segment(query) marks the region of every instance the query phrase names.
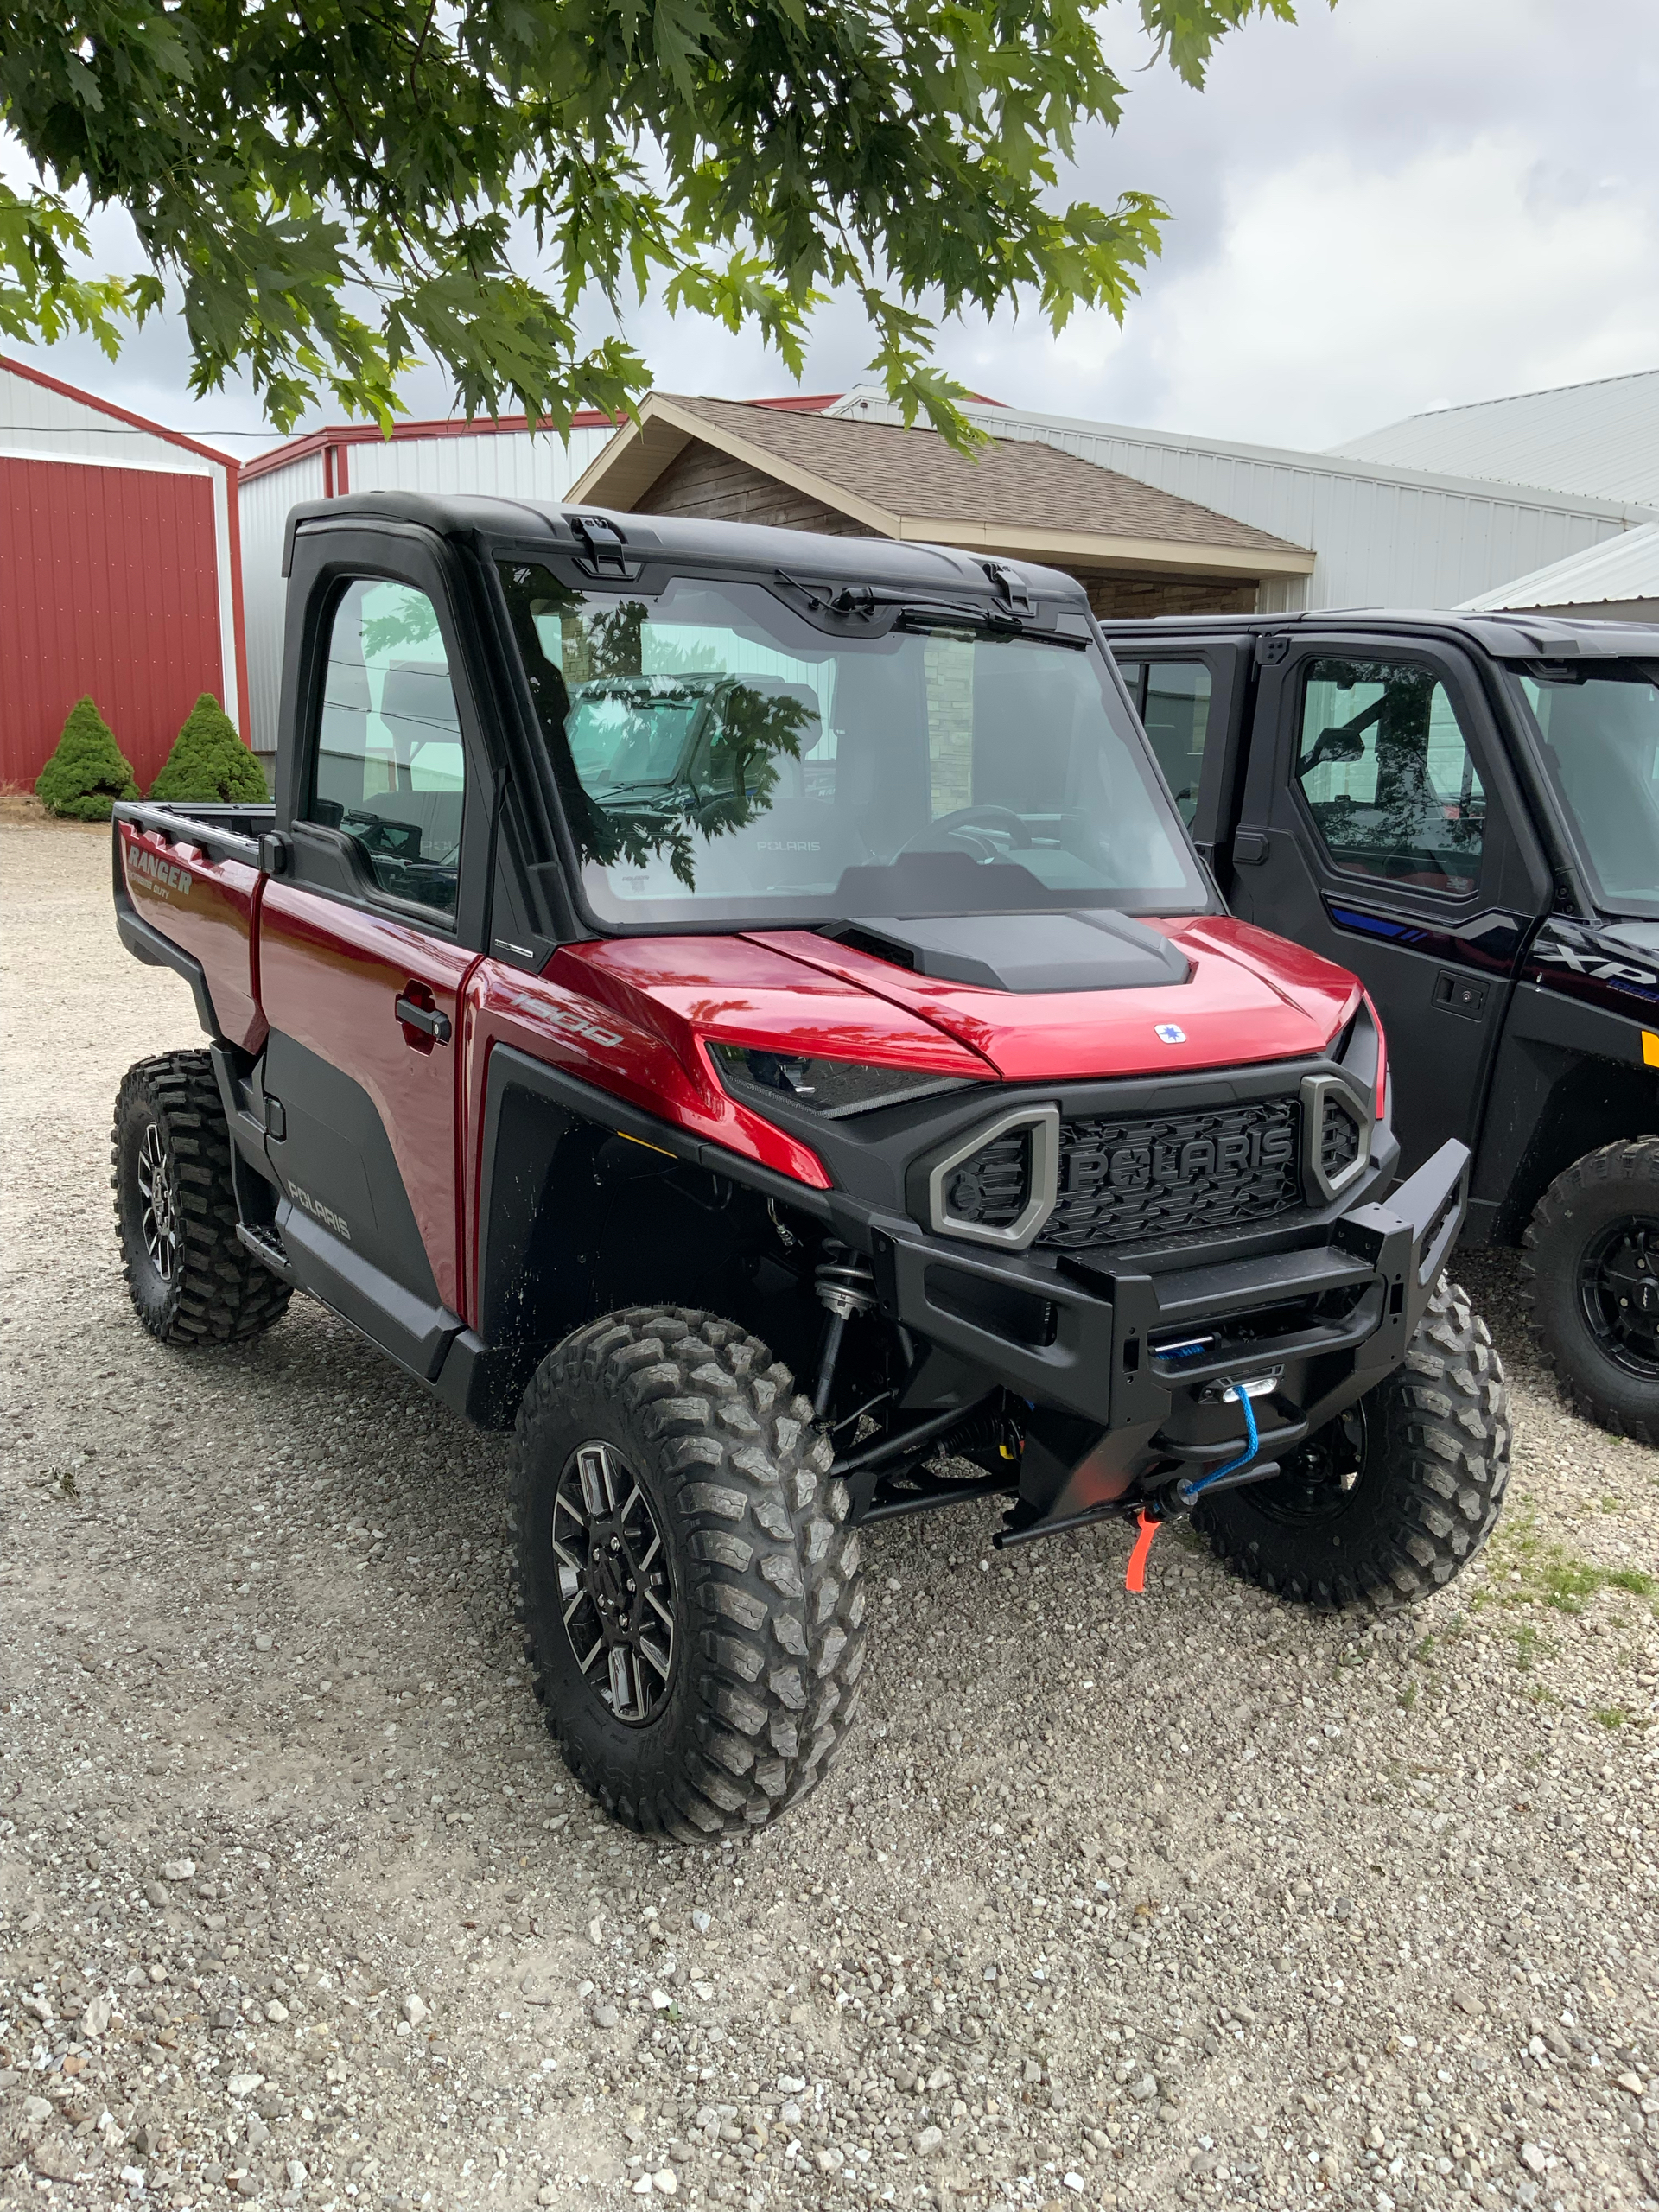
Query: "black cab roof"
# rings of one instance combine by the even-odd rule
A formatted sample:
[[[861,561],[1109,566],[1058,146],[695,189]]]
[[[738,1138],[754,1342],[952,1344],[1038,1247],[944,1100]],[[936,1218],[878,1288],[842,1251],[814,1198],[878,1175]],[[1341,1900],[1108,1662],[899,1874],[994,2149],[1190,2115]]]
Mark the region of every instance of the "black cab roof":
[[[1143,640],[1250,634],[1351,632],[1357,628],[1386,634],[1459,637],[1496,659],[1551,660],[1580,657],[1659,659],[1659,626],[1521,612],[1355,608],[1271,614],[1158,617],[1151,620],[1106,620],[1100,625],[1109,645],[1130,638]]]
[[[317,526],[411,523],[443,537],[480,539],[493,550],[563,555],[604,572],[605,551],[613,536],[625,563],[662,560],[772,575],[781,570],[915,592],[997,594],[996,571],[1019,582],[1035,600],[1087,607],[1084,586],[1066,573],[995,554],[872,537],[832,535],[683,516],[664,516],[474,495],[440,495],[390,489],[299,503],[289,516],[283,573],[289,572],[295,534]]]

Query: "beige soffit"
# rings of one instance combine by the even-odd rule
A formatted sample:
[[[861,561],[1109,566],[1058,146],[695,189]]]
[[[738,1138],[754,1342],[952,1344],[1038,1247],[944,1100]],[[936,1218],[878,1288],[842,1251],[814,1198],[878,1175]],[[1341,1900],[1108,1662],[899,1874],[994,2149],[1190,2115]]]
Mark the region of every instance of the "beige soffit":
[[[572,487],[563,504],[642,512],[650,488],[690,442],[703,442],[889,539],[939,543],[1082,568],[1236,576],[1301,575],[1313,572],[1315,554],[1217,516],[1218,534],[1249,538],[1249,543],[1217,543],[1193,537],[1154,537],[1045,528],[1008,520],[984,520],[968,514],[913,514],[893,510],[746,433],[747,418],[765,412],[734,403],[689,404],[653,393],[644,402],[639,418],[611,440]],[[1167,500],[1185,531],[1207,512],[1184,501]],[[791,433],[823,418],[792,416],[783,418]],[[836,422],[833,429],[856,436],[868,427]],[[1166,499],[1150,486],[1135,487],[1154,501]],[[899,432],[899,436],[931,437],[928,432]]]

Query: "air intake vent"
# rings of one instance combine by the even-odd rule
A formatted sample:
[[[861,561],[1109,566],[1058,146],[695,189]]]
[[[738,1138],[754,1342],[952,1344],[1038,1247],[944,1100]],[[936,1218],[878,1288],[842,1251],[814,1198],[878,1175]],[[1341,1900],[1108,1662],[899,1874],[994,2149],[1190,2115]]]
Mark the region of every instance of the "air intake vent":
[[[1334,1198],[1357,1179],[1369,1162],[1370,1115],[1363,1102],[1339,1077],[1309,1077],[1302,1087],[1302,1103],[1309,1128],[1309,1179],[1322,1199]]]
[[[928,1218],[932,1228],[944,1234],[1014,1250],[1027,1249],[1052,1211],[1056,1196],[1059,1122],[1057,1107],[1016,1108],[973,1132],[931,1164],[928,1172]]]
[[[1326,1181],[1335,1185],[1358,1158],[1363,1136],[1357,1119],[1351,1108],[1337,1095],[1328,1095],[1325,1102],[1320,1139],[1320,1169]]]
[[[947,1212],[958,1220],[986,1227],[1005,1229],[1020,1217],[1029,1199],[1031,1133],[1028,1128],[1009,1131],[977,1151],[947,1175],[944,1184]]]

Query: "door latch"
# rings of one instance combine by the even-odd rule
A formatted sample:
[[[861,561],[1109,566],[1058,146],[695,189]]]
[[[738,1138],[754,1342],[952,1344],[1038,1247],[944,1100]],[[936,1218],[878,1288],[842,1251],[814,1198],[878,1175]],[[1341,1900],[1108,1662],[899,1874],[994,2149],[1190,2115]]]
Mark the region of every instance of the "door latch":
[[[1442,970],[1436,977],[1433,995],[1433,1003],[1438,1007],[1465,1019],[1478,1021],[1483,1018],[1489,988],[1487,982],[1450,970]]]

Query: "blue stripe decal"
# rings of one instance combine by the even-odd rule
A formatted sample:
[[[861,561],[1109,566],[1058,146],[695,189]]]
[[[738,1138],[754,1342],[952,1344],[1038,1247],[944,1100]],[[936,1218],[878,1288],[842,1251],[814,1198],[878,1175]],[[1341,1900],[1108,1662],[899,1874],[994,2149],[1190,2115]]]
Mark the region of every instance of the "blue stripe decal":
[[[1330,906],[1327,910],[1337,926],[1357,932],[1407,943],[1420,941],[1427,934],[1423,930],[1359,911]]]

